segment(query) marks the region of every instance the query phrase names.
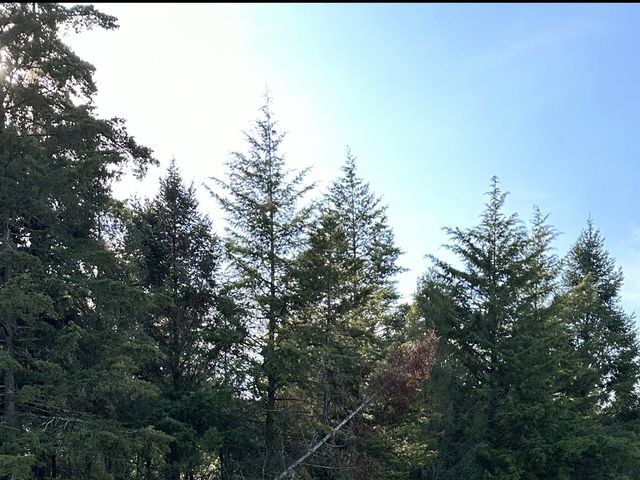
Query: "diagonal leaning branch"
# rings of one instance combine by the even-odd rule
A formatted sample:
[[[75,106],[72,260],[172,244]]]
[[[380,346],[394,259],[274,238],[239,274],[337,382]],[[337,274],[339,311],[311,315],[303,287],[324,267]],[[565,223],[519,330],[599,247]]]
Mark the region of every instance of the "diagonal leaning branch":
[[[429,377],[433,364],[437,342],[436,332],[430,331],[425,336],[409,345],[396,348],[389,356],[386,362],[376,372],[372,377],[368,387],[369,392],[359,406],[355,409],[328,433],[274,479],[275,480],[283,480],[289,477],[295,469],[320,448],[374,399],[386,391],[385,400],[401,411],[410,403],[409,397],[417,387]]]

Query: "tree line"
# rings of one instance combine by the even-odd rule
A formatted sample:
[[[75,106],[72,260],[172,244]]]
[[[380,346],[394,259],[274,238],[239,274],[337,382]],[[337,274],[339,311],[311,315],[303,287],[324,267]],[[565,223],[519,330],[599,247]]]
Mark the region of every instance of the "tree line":
[[[348,151],[341,173],[324,192],[317,192],[303,171],[290,170],[283,156],[281,134],[268,97],[246,137],[245,149],[229,156],[224,177],[207,181],[207,187],[224,212],[224,218],[211,219],[198,203],[195,187],[184,180],[175,161],[164,174],[154,198],[123,203],[112,195],[112,185],[126,175],[141,177],[156,161],[151,150],[130,137],[121,118],[100,119],[93,103],[96,92],[92,68],[62,41],[68,29],[117,28],[116,19],[86,5],[4,3],[0,8],[0,363],[0,478],[4,480],[85,479],[105,480],[306,479],[502,479],[635,479],[640,469],[640,421],[638,340],[633,317],[622,309],[620,295],[623,277],[591,218],[565,257],[552,250],[557,232],[537,208],[527,223],[505,209],[507,196],[494,176],[477,226],[447,229],[449,249],[459,261],[454,265],[433,256],[410,302],[401,302],[394,284],[400,254],[381,199],[359,175],[355,157]],[[224,235],[217,235],[214,221],[225,225]]]

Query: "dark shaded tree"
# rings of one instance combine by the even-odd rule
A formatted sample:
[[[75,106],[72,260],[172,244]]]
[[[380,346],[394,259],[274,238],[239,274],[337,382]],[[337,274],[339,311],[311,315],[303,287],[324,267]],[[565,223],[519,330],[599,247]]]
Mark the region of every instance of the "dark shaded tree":
[[[0,337],[3,405],[0,439],[0,475],[9,478],[119,478],[131,472],[131,458],[140,457],[149,476],[159,468],[164,439],[159,432],[143,429],[144,418],[132,416],[134,410],[142,411],[157,394],[152,385],[134,378],[136,361],[145,356],[144,341],[138,337],[131,321],[137,314],[137,298],[126,282],[126,273],[109,243],[117,236],[120,205],[111,197],[111,186],[130,165],[140,175],[153,160],[150,150],[137,144],[125,129],[122,119],[98,119],[91,101],[96,92],[92,66],[75,55],[60,39],[66,29],[116,28],[115,19],[88,6],[4,3],[0,8],[0,43],[2,47],[0,78]]]
[[[193,476],[203,463],[202,456],[218,454],[214,452],[201,451],[199,443],[202,437],[223,427],[219,422],[209,423],[200,412],[193,414],[190,404],[195,397],[210,396],[213,403],[219,405],[225,396],[231,395],[235,368],[239,366],[245,333],[239,321],[234,303],[230,296],[222,271],[223,250],[221,242],[213,232],[210,220],[200,213],[194,187],[185,185],[173,161],[165,177],[160,182],[160,190],[155,198],[135,207],[129,228],[127,242],[132,273],[135,283],[141,287],[149,305],[148,314],[140,326],[159,348],[157,360],[144,366],[146,378],[159,386],[167,402],[167,413],[157,426],[173,438],[167,460],[166,478],[179,479],[180,475]],[[221,420],[225,413],[219,411]]]
[[[369,185],[357,176],[355,158],[348,152],[342,176],[333,183],[322,202],[315,222],[309,233],[309,245],[298,260],[301,308],[299,314],[305,325],[298,342],[310,352],[307,366],[309,370],[306,396],[312,398],[315,404],[313,415],[318,425],[314,438],[323,436],[325,431],[349,413],[362,399],[362,388],[376,363],[383,357],[387,343],[383,334],[397,297],[392,277],[402,269],[396,264],[400,251],[396,246],[380,199],[371,192]],[[354,476],[354,450],[362,449],[358,442],[363,439],[352,432],[362,423],[353,422],[350,428],[336,438],[334,443],[348,446],[324,450],[324,458],[315,457],[315,463],[323,465],[312,474],[318,478],[335,478],[342,471]],[[359,462],[364,461],[363,455],[357,455]]]
[[[581,414],[595,422],[595,426],[584,434],[587,452],[577,468],[581,478],[632,478],[639,467],[640,453],[640,443],[637,439],[640,425],[640,405],[638,389],[640,377],[637,333],[632,316],[626,314],[621,306],[620,291],[623,281],[623,275],[606,249],[604,239],[590,218],[565,259],[563,275],[562,316],[571,328],[572,346],[576,353],[574,361],[579,368],[579,374],[571,381],[570,390],[577,400],[577,406]]]

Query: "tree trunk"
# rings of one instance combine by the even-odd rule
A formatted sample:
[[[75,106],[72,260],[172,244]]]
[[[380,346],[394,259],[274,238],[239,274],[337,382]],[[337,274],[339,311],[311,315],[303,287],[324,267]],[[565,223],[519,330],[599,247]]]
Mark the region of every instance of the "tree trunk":
[[[270,213],[269,236],[269,262],[270,274],[268,316],[267,334],[268,336],[265,362],[267,377],[267,400],[265,426],[265,442],[267,466],[269,467],[273,460],[275,452],[275,443],[274,416],[276,404],[276,396],[277,380],[274,371],[274,364],[277,321],[275,299],[276,301],[276,267],[275,236],[274,225],[275,217],[272,209]],[[269,197],[270,203],[272,200],[272,195],[270,191]]]
[[[16,391],[15,370],[13,364],[7,364],[4,369],[4,373],[3,378],[5,394],[4,401],[4,416],[6,424],[13,425],[15,421],[16,407],[15,397]],[[10,359],[13,360],[14,354],[14,349],[15,333],[16,329],[15,320],[12,316],[11,312],[5,312],[5,346]],[[3,248],[10,248],[11,240],[8,217],[5,214],[3,235],[5,244]],[[3,273],[3,283],[5,284],[9,282],[11,275],[11,269],[9,265],[5,265]]]
[[[4,371],[4,386],[5,390],[4,411],[5,422],[10,425],[15,424],[16,406],[15,400],[16,392],[15,372],[12,365],[6,365]],[[14,336],[13,333],[13,325],[9,325],[7,328],[7,340],[6,342],[8,354],[12,359],[14,354],[13,347]]]
[[[220,469],[220,479],[223,480],[228,480],[228,475],[226,461],[226,457],[224,447],[220,448],[219,447],[218,453]]]
[[[168,462],[169,470],[169,480],[180,480],[180,469],[178,463],[178,455],[177,446],[175,442],[171,442],[170,447]]]

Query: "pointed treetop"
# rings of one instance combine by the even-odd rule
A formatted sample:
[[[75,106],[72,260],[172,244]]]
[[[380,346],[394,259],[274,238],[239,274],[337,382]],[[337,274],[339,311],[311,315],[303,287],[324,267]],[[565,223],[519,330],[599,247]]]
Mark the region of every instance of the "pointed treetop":
[[[597,289],[601,299],[606,302],[613,302],[617,301],[623,280],[622,268],[616,268],[614,259],[606,249],[605,244],[605,239],[598,228],[594,226],[593,218],[589,215],[586,225],[573,245],[567,257],[567,267],[564,280],[567,287],[575,287],[586,278],[590,277]]]
[[[177,167],[175,158],[172,158],[164,176],[160,180],[161,190],[170,188],[176,185],[182,184],[182,177],[179,168]]]
[[[268,85],[265,85],[265,92],[263,95],[263,100],[264,98],[263,104],[260,108],[260,111],[264,114],[267,121],[270,121],[273,115],[272,108],[273,99]]]
[[[181,179],[181,177],[179,169],[177,166],[175,158],[176,157],[172,157],[168,169],[167,167],[166,179]]]
[[[485,214],[496,213],[503,207],[506,198],[509,194],[509,192],[503,192],[500,187],[500,182],[498,177],[494,175],[489,182],[491,186],[489,191],[484,194],[489,196],[489,201],[485,204],[487,209]]]
[[[342,168],[342,169],[347,175],[352,174],[350,175],[355,175],[356,167],[356,162],[357,158],[352,152],[350,146],[346,146],[346,161]]]

